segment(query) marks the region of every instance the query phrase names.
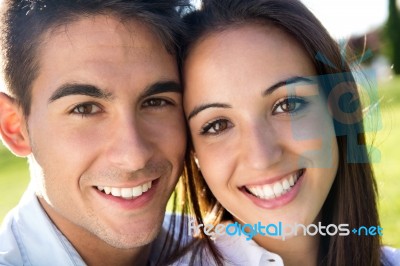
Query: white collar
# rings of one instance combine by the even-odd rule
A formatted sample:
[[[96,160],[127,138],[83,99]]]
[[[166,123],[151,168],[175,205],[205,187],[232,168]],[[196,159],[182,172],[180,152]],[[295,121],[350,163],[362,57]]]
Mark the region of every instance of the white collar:
[[[283,261],[281,257],[277,254],[268,251],[260,246],[253,240],[246,240],[247,237],[244,235],[238,235],[230,236],[225,234],[218,237],[215,241],[216,246],[223,256],[225,264],[223,265],[265,265],[284,266]]]

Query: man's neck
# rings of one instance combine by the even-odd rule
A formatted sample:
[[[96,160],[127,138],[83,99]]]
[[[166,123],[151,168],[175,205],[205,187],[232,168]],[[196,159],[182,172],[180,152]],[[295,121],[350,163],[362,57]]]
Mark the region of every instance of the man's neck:
[[[129,265],[146,265],[150,257],[151,244],[135,248],[126,249],[116,248],[110,245],[90,232],[79,227],[80,230],[76,230],[78,226],[60,217],[44,200],[39,198],[41,204],[52,221],[73,246],[87,265],[114,265],[118,266]]]
[[[63,230],[67,232],[65,235],[80,255],[87,265],[114,265],[118,266],[131,265],[146,265],[150,256],[151,244],[144,246],[135,248],[127,249],[116,248],[111,246],[105,242],[89,232],[85,231],[87,233],[76,233],[76,230]]]
[[[120,249],[114,248],[108,245],[103,242],[104,246],[96,245],[98,246],[90,246],[90,243],[86,244],[82,243],[72,243],[87,265],[122,265],[120,266],[129,265],[146,265],[149,259],[150,255],[150,245],[138,248],[126,249]]]

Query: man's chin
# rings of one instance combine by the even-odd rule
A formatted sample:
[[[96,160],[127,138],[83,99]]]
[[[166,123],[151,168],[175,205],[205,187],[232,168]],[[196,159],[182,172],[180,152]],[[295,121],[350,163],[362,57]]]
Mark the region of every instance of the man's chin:
[[[127,226],[124,228],[121,227],[117,228],[117,231],[110,231],[107,233],[102,233],[96,232],[96,235],[109,245],[115,248],[122,249],[129,249],[142,247],[152,243],[157,237],[161,230],[164,215],[157,215],[157,217],[154,217],[145,222],[137,223],[134,225]]]
[[[133,249],[137,248],[144,247],[150,244],[157,238],[160,228],[154,228],[150,231],[143,231],[139,232],[135,230],[133,233],[125,234],[102,235],[100,237],[104,242],[113,247],[119,249]]]

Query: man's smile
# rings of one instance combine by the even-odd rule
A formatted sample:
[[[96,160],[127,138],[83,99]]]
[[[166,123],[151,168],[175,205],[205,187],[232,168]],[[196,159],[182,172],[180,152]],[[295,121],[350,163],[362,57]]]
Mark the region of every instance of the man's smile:
[[[119,187],[101,186],[97,186],[97,189],[102,192],[108,195],[110,194],[115,197],[120,197],[124,199],[132,199],[140,196],[144,193],[151,189],[153,180],[145,183],[144,184],[133,187],[123,187],[125,188]]]

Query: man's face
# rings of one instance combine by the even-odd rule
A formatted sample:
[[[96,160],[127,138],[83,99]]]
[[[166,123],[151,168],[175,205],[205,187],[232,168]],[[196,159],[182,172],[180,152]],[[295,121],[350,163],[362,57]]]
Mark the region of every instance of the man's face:
[[[70,240],[91,233],[114,247],[123,248],[142,246],[152,241],[159,231],[164,215],[166,204],[182,170],[186,143],[186,138],[177,65],[174,57],[167,52],[161,42],[149,28],[135,21],[122,24],[112,17],[96,16],[82,19],[48,32],[38,50],[39,72],[32,85],[32,98],[31,113],[27,120],[27,124],[32,152],[30,159],[32,175],[37,185],[37,192],[41,202],[50,217]]]

